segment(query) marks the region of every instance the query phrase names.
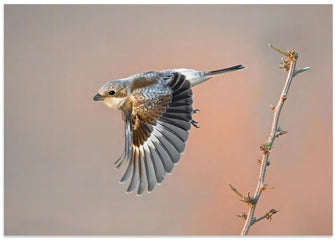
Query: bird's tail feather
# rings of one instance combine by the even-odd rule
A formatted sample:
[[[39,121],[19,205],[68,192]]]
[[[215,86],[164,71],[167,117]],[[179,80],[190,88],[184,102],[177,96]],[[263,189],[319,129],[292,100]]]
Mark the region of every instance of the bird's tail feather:
[[[227,68],[217,70],[206,72],[206,76],[207,74],[208,76],[221,74],[228,72],[236,71],[245,69],[248,67],[241,65],[238,65],[234,66]]]

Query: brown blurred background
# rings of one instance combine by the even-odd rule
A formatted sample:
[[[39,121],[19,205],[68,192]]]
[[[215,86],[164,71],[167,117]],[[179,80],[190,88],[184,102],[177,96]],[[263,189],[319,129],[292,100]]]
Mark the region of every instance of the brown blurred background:
[[[49,5],[5,5],[5,12],[5,213],[5,235],[37,234],[196,235],[239,235],[244,221],[235,216],[248,209],[228,187],[229,182],[243,192],[254,192],[258,175],[257,158],[261,156],[259,145],[267,140],[272,120],[269,103],[276,104],[287,75],[279,68],[281,55],[267,47],[268,42],[284,50],[295,48],[299,54],[298,67],[310,66],[311,70],[295,78],[281,116],[280,126],[289,133],[279,138],[274,144],[265,183],[277,188],[263,194],[256,210],[257,218],[273,207],[280,210],[271,222],[263,221],[252,226],[250,235],[332,235],[332,5],[110,5]],[[177,68],[188,68],[200,70],[212,70],[236,64],[246,64],[248,69],[212,79],[194,89],[194,107],[202,111],[194,116],[200,123],[200,129],[193,128],[180,163],[166,180],[151,193],[138,198],[135,193],[125,194],[126,185],[117,183],[124,172],[115,170],[113,164],[123,150],[123,123],[119,113],[108,109],[101,103],[94,102],[92,98],[104,82],[144,71]]]

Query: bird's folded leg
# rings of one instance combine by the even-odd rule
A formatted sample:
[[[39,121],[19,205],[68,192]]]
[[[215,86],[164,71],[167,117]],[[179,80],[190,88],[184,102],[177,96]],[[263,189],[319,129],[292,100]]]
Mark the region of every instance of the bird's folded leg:
[[[194,127],[198,128],[200,127],[196,124],[200,123],[192,119],[190,122]],[[199,109],[196,109],[192,111],[192,115],[200,111]]]
[[[190,122],[194,127],[199,128],[201,128],[197,125],[198,123],[198,122],[193,120],[193,118]]]
[[[194,114],[198,112],[200,112],[200,110],[198,109],[194,109],[192,112],[192,114]]]

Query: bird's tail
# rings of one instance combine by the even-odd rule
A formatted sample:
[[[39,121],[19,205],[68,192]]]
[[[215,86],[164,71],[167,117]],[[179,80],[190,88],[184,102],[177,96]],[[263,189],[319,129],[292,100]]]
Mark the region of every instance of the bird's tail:
[[[232,67],[216,70],[207,72],[203,71],[199,71],[187,69],[179,69],[175,70],[186,76],[186,79],[189,80],[192,85],[192,87],[204,82],[208,80],[214,76],[215,75],[223,74],[224,73],[236,71],[245,69],[248,67],[241,65],[232,66]]]
[[[205,76],[206,75],[209,76],[221,74],[228,72],[231,72],[245,69],[248,67],[241,65],[238,65],[234,66],[227,68],[217,70],[206,72]]]

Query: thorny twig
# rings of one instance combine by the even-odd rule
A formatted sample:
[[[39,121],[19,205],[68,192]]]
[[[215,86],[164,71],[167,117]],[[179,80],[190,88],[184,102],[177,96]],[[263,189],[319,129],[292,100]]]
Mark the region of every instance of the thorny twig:
[[[243,212],[243,214],[238,216],[245,219],[245,223],[241,233],[241,235],[247,235],[250,228],[253,224],[261,220],[266,219],[270,221],[272,219],[272,215],[279,211],[274,209],[269,210],[266,214],[259,218],[254,217],[254,215],[257,204],[262,192],[267,189],[272,189],[275,187],[269,187],[264,182],[266,170],[270,164],[269,157],[274,142],[276,138],[287,133],[287,131],[282,130],[278,125],[279,121],[279,117],[284,103],[287,99],[287,95],[293,78],[297,75],[309,69],[309,67],[301,68],[303,69],[296,70],[296,63],[298,56],[297,52],[295,50],[291,50],[284,52],[276,48],[271,45],[268,46],[278,52],[284,55],[280,67],[284,70],[288,72],[287,78],[282,92],[276,106],[271,104],[270,107],[273,113],[273,120],[270,135],[268,139],[265,143],[260,146],[260,150],[261,150],[263,154],[262,159],[257,159],[260,167],[258,182],[254,195],[251,197],[249,192],[246,197],[241,193],[234,187],[230,183],[229,185],[232,190],[241,198],[241,201],[245,202],[249,205],[249,209],[247,214]]]

